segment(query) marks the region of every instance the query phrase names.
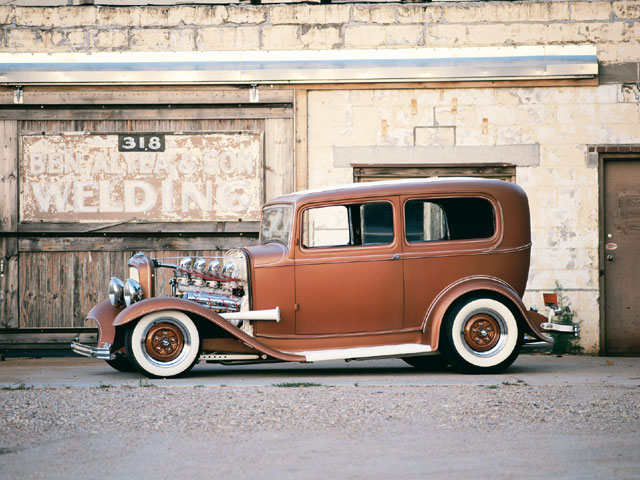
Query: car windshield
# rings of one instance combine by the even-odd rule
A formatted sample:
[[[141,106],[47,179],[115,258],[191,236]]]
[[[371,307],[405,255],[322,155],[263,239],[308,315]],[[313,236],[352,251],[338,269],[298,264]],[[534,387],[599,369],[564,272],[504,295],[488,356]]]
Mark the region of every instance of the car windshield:
[[[285,205],[275,205],[263,208],[260,236],[260,244],[266,244],[272,242],[276,242],[288,245],[289,238],[291,227],[292,210],[291,206]]]

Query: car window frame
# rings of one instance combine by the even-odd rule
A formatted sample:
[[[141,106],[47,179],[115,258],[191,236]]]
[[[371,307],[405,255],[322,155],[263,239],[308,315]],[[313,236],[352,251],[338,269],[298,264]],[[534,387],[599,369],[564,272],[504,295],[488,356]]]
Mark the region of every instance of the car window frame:
[[[502,209],[499,202],[493,197],[485,193],[477,192],[464,192],[466,193],[443,194],[405,195],[401,196],[401,209],[402,219],[401,223],[402,231],[402,241],[404,252],[412,253],[423,251],[435,253],[449,251],[461,251],[459,252],[493,249],[498,247],[502,241],[504,230],[504,220]],[[407,202],[416,200],[425,201],[436,201],[439,199],[454,199],[457,198],[480,198],[489,202],[493,209],[494,215],[494,232],[492,236],[483,238],[450,240],[441,240],[417,242],[410,242],[407,240],[406,219],[405,215]]]
[[[302,253],[306,252],[310,253],[315,252],[337,252],[355,249],[359,250],[368,249],[374,249],[387,250],[395,247],[399,242],[399,231],[397,205],[393,200],[388,197],[380,197],[382,198],[366,199],[333,200],[329,202],[322,202],[307,204],[301,207],[298,212],[297,216],[298,225],[296,229],[297,233],[297,246]],[[385,203],[391,205],[393,238],[390,243],[377,244],[379,243],[367,244],[353,244],[329,246],[309,247],[304,245],[304,213],[309,210],[317,208],[340,206],[374,204],[377,203]],[[349,225],[350,231],[352,226],[349,217]]]

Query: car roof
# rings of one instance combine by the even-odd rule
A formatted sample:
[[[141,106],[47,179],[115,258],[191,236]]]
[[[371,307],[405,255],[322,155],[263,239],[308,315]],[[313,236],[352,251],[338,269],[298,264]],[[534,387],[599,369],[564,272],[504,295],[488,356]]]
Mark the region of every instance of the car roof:
[[[518,195],[522,195],[522,189],[515,184],[501,180],[466,177],[439,177],[433,178],[405,179],[355,183],[305,190],[277,197],[266,203],[268,205],[283,203],[289,203],[297,205],[322,201],[336,201],[369,196],[377,197],[431,193],[438,194],[479,194],[484,193],[492,196],[501,197],[505,195],[509,196],[509,192]]]

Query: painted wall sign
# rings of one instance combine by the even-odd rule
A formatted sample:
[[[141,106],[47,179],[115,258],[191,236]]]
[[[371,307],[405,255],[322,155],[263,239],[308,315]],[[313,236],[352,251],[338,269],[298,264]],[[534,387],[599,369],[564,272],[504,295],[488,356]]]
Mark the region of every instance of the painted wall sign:
[[[25,135],[21,137],[22,159],[20,173],[20,209],[21,221],[68,222],[91,222],[127,220],[168,221],[210,221],[259,220],[263,196],[263,166],[262,134],[257,132],[223,132],[195,134],[79,134]]]

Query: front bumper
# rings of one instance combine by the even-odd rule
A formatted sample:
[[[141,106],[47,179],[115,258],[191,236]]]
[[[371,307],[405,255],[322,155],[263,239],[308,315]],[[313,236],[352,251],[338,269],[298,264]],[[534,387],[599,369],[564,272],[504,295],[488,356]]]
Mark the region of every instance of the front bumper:
[[[71,350],[77,354],[93,358],[104,360],[115,360],[115,354],[110,352],[111,344],[103,344],[103,347],[85,345],[80,343],[77,338],[71,343]]]

